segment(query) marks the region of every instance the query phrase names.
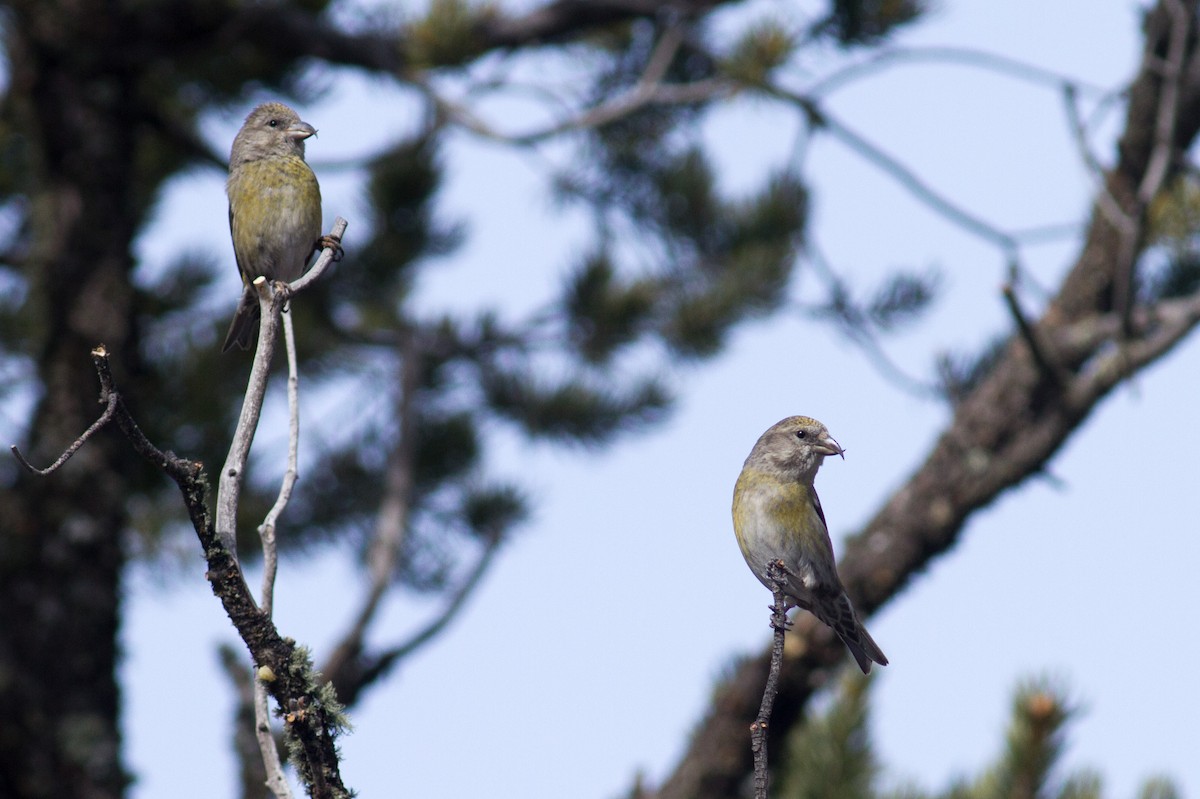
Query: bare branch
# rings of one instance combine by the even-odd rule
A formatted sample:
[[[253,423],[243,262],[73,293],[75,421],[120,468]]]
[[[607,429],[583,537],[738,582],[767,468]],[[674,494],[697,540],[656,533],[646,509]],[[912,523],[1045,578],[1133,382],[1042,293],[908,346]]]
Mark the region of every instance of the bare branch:
[[[767,574],[774,584],[770,623],[773,633],[769,670],[758,715],[750,728],[754,768],[755,799],[767,799],[769,792],[768,743],[769,723],[778,689],[778,682],[782,668],[786,630],[788,626],[786,584],[787,569],[782,560],[776,560],[767,564]]]
[[[1033,325],[1026,316],[1021,308],[1015,292],[1013,281],[1009,280],[1002,288],[1002,293],[1007,307],[1013,319],[1022,338],[1029,348],[1031,354],[1042,373],[1049,382],[1058,387],[1063,385],[1067,377],[1046,352],[1039,340]]]
[[[298,474],[299,408],[297,362],[292,319],[291,314],[284,314],[283,319],[284,339],[288,365],[287,393],[289,412],[289,441],[286,467],[278,496],[259,529],[264,561],[264,571],[262,579],[260,604],[264,613],[270,617],[273,612],[273,592],[277,566],[276,525],[278,518],[286,507],[291,496]]]
[[[339,216],[335,218],[330,233],[321,239],[326,245],[318,258],[310,268],[298,279],[288,285],[289,296],[293,296],[304,291],[311,285],[321,279],[332,264],[341,259],[340,243],[348,226],[348,221]]]
[[[235,702],[232,742],[239,766],[239,783],[241,796],[246,799],[260,796],[267,780],[259,745],[256,739],[255,702],[255,677],[246,666],[244,656],[231,644],[223,643],[218,648],[220,663],[234,690]]]
[[[339,688],[339,695],[347,698],[357,694],[357,688],[343,685],[345,671],[361,654],[366,631],[375,618],[382,599],[393,580],[407,530],[413,482],[415,396],[420,380],[422,359],[415,331],[409,331],[401,344],[401,371],[397,409],[399,437],[391,453],[384,479],[384,493],[376,519],[375,529],[367,553],[368,576],[365,594],[352,624],[333,651],[323,670]]]
[[[1009,256],[1017,249],[1018,243],[1013,236],[975,215],[936,191],[910,168],[835,118],[812,97],[794,92],[777,85],[763,88],[767,93],[791,104],[803,111],[814,127],[827,132],[887,174],[919,200],[936,212],[958,226],[994,244]]]
[[[473,593],[492,564],[499,549],[499,539],[492,539],[487,542],[477,558],[475,565],[467,574],[443,606],[442,610],[421,629],[404,642],[386,649],[379,653],[362,673],[362,685],[368,684],[384,674],[397,663],[434,639],[454,618],[461,611],[469,597]]]
[[[497,15],[486,21],[479,32],[491,47],[515,47],[537,42],[553,42],[580,35],[594,28],[639,18],[658,18],[669,15],[685,17],[706,12],[729,0],[670,0],[663,2],[656,0],[555,0],[518,17],[506,17]]]
[[[813,97],[826,96],[854,81],[870,76],[901,63],[922,63],[957,64],[979,68],[1035,84],[1068,89],[1073,92],[1106,95],[1109,89],[1085,81],[1004,55],[974,49],[944,46],[925,47],[895,47],[875,52],[865,58],[822,77],[805,88],[804,93]]]
[[[237,556],[236,528],[238,503],[241,494],[242,480],[259,419],[266,390],[280,316],[286,301],[285,293],[275,291],[270,282],[260,276],[252,283],[258,292],[261,311],[258,341],[244,399],[227,457],[219,478],[216,511],[216,527],[225,547],[236,560]]]
[[[296,660],[295,644],[282,639],[270,621],[276,561],[274,537],[276,519],[285,507],[295,481],[298,433],[298,404],[295,350],[290,314],[285,323],[289,365],[290,440],[288,466],[280,496],[260,529],[266,566],[263,581],[262,608],[256,607],[236,560],[236,509],[241,477],[260,413],[278,323],[290,290],[276,291],[261,277],[255,282],[262,310],[259,343],[239,423],[222,476],[215,523],[211,528],[204,500],[207,488],[200,467],[160,452],[138,431],[113,386],[105,349],[92,351],[109,409],[60,461],[64,461],[98,428],[114,417],[139,452],[167,471],[184,489],[185,500],[209,561],[209,578],[259,666],[254,685],[255,729],[271,789],[278,797],[291,797],[271,731],[266,699],[268,684],[276,683],[279,672],[289,676],[292,689],[299,680],[300,690],[275,695],[281,706],[293,708],[289,730],[301,740],[301,750],[311,758],[301,762],[301,769],[315,796],[346,796],[340,781],[332,738],[340,722],[332,698],[320,694],[305,655]],[[296,290],[312,283],[334,258],[337,245],[335,240],[314,266],[315,274]],[[334,234],[338,240],[347,225],[339,218]],[[273,653],[263,650],[263,641],[277,645]],[[315,731],[310,722],[319,722]]]
[[[1187,56],[1188,38],[1193,28],[1191,15],[1180,0],[1165,0],[1161,6],[1169,20],[1168,42],[1166,60],[1161,65],[1161,84],[1154,123],[1153,146],[1135,196],[1136,206],[1129,216],[1131,223],[1122,228],[1121,256],[1114,284],[1114,303],[1122,318],[1126,335],[1132,334],[1131,321],[1133,313],[1136,251],[1144,234],[1146,209],[1162,189],[1178,152],[1175,137],[1180,100],[1180,82]]]
[[[1183,72],[1190,24],[1189,13],[1180,0],[1168,0],[1163,4],[1171,19],[1167,58],[1161,69],[1162,85],[1154,129],[1154,146],[1146,169],[1138,189],[1137,197],[1140,203],[1147,205],[1157,196],[1165,180],[1173,160],[1175,131],[1180,95],[1180,78]]]
[[[639,82],[623,93],[605,102],[543,127],[521,133],[512,133],[501,131],[476,115],[465,106],[440,95],[429,84],[421,84],[425,94],[445,119],[482,138],[517,146],[531,146],[565,133],[599,128],[649,107],[665,107],[709,102],[727,98],[741,89],[738,84],[724,79],[710,79],[684,84],[664,84]]]
[[[101,385],[101,395],[114,407],[111,416],[137,453],[168,475],[180,487],[191,522],[196,531],[208,566],[206,577],[257,665],[271,675],[267,688],[280,706],[289,709],[287,731],[298,743],[297,762],[301,776],[313,796],[323,799],[348,799],[350,794],[341,781],[337,750],[334,741],[344,723],[339,704],[315,674],[306,651],[282,636],[272,622],[257,606],[235,557],[226,547],[207,508],[208,481],[201,464],[162,451],[146,438],[121,398],[112,375],[107,349],[100,345],[91,354]]]
[[[292,799],[292,792],[286,778],[271,724],[271,718],[268,703],[266,682],[259,677],[259,669],[253,669],[253,687],[254,736],[256,741],[260,758],[263,764],[265,776],[265,785],[277,799]]]
[[[322,668],[322,673],[329,675],[342,701],[352,707],[364,690],[387,675],[402,661],[436,638],[453,620],[465,606],[468,599],[480,585],[483,577],[491,566],[499,549],[499,539],[493,539],[488,542],[480,553],[474,566],[450,595],[440,611],[419,630],[404,641],[376,652],[364,653],[360,641],[358,650],[352,651],[347,645],[348,637],[330,659],[329,663],[336,667],[337,671]]]
[[[1069,393],[1069,401],[1078,407],[1087,408],[1096,403],[1114,387],[1143,368],[1159,359],[1185,338],[1200,322],[1200,293],[1187,297],[1165,301],[1152,308],[1136,309],[1133,315],[1134,328],[1146,331],[1142,337],[1130,340],[1122,339],[1119,346],[1099,353],[1089,363],[1083,375],[1074,381]],[[1119,317],[1110,317],[1090,323],[1081,323],[1080,328],[1089,327],[1091,336],[1110,330],[1108,337],[1099,336],[1100,341],[1110,340],[1123,325]],[[1069,337],[1081,335],[1082,329],[1064,333]]]
[[[284,314],[282,318],[288,366],[287,392],[289,412],[289,442],[286,468],[278,496],[259,529],[263,553],[263,570],[260,599],[261,611],[270,618],[273,613],[273,594],[277,568],[276,522],[289,500],[297,478],[299,426],[298,374],[292,314]],[[272,728],[265,683],[256,670],[253,683],[253,699],[255,736],[265,770],[267,787],[279,799],[291,799],[292,793],[285,776],[276,741]]]
[[[1074,85],[1064,85],[1062,94],[1068,126],[1076,145],[1081,160],[1089,172],[1099,180],[1103,177],[1104,168],[1092,150],[1088,138],[1088,129],[1081,116],[1078,101],[1078,94]]]
[[[837,327],[850,342],[857,346],[882,376],[898,388],[914,396],[927,398],[942,397],[944,393],[936,384],[915,377],[904,370],[891,358],[866,324],[859,324],[857,319],[844,319]],[[831,292],[838,290],[841,283],[834,269],[814,238],[810,236],[805,245],[805,254]],[[800,311],[810,316],[823,314],[827,309],[819,307],[815,309],[800,307]]]
[[[327,246],[309,271],[286,288],[282,283],[279,291],[261,276],[254,283],[259,295],[261,312],[258,342],[242,408],[226,461],[219,478],[216,517],[217,530],[227,550],[236,558],[236,533],[237,511],[243,477],[250,449],[260,416],[282,311],[290,297],[301,292],[320,278],[337,257],[336,246]],[[338,216],[334,223],[330,238],[340,242],[347,226],[347,221]]]
[[[106,397],[102,392],[102,401],[106,401],[106,409],[96,421],[82,434],[49,466],[43,469],[36,468],[26,459],[15,444],[10,447],[15,458],[28,472],[42,476],[46,476],[54,472],[70,459],[97,431],[111,421],[115,412],[117,399],[115,395],[110,394]]]

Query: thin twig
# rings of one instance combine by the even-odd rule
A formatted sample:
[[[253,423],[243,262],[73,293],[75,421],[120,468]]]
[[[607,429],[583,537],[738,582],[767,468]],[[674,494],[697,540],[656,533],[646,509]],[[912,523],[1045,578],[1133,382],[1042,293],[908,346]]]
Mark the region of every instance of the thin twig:
[[[458,614],[479,585],[493,562],[499,549],[500,539],[495,538],[488,541],[473,567],[446,602],[439,613],[433,617],[420,629],[403,642],[385,649],[364,659],[364,665],[357,674],[355,684],[349,686],[348,703],[356,693],[388,673],[393,666],[436,638]]]
[[[1003,55],[965,48],[944,46],[891,48],[880,51],[861,61],[848,65],[820,78],[805,88],[805,93],[815,97],[827,95],[853,81],[891,67],[898,62],[954,64],[976,67],[998,74],[1006,75],[1031,83],[1069,88],[1073,91],[1103,94],[1109,92],[1106,88]]]
[[[839,314],[834,319],[840,323],[835,327],[852,343],[856,345],[881,374],[898,388],[916,397],[936,398],[944,395],[937,385],[909,374],[898,364],[894,362],[872,332],[856,306],[857,318]],[[841,282],[828,258],[813,236],[805,243],[805,255],[831,293],[840,290]],[[828,306],[807,307],[799,306],[796,310],[809,317],[829,314]]]
[[[38,469],[29,462],[20,451],[17,445],[12,445],[10,449],[17,460],[28,472],[42,476],[46,476],[57,470],[79,450],[90,438],[96,432],[112,420],[115,411],[118,398],[114,393],[102,391],[102,396],[106,395],[106,409],[96,421],[82,434],[49,466],[44,469]]]
[[[663,83],[664,78],[685,37],[685,26],[677,24],[667,28],[653,50],[641,75],[628,89],[594,106],[573,112],[545,126],[521,133],[507,133],[498,129],[467,108],[465,104],[439,94],[431,82],[418,80],[416,84],[424,93],[441,117],[483,138],[519,146],[530,146],[567,132],[593,129],[623,118],[646,107],[680,105],[705,102],[732,94],[742,87],[737,83],[722,79],[709,79],[686,83]]]
[[[273,615],[273,594],[277,568],[276,522],[289,501],[297,478],[299,426],[298,374],[292,314],[283,314],[283,327],[288,366],[289,445],[286,468],[278,497],[259,528],[263,554],[263,569],[260,605],[263,613],[269,617]],[[286,778],[271,724],[266,685],[254,668],[253,683],[254,731],[265,769],[267,788],[279,799],[291,799],[292,793]]]
[[[696,104],[725,98],[734,94],[742,87],[734,82],[722,79],[707,79],[689,83],[646,86],[636,84],[629,90],[605,102],[543,127],[521,133],[508,133],[500,130],[470,111],[464,106],[440,95],[430,86],[419,86],[444,118],[481,138],[517,146],[531,146],[565,133],[599,128],[645,108]]]
[[[283,315],[284,342],[288,365],[287,395],[289,412],[289,441],[286,467],[278,496],[259,529],[264,561],[260,604],[263,612],[269,616],[273,614],[273,593],[277,567],[276,524],[279,517],[289,502],[298,474],[299,409],[297,360],[292,317],[291,313]]]
[[[1006,306],[1014,320],[1022,338],[1026,343],[1039,370],[1053,385],[1060,387],[1064,384],[1066,377],[1057,363],[1050,358],[1041,342],[1033,325],[1028,319],[1021,308],[1015,292],[1013,280],[1009,280],[1003,285],[1002,292]]]
[[[769,792],[768,746],[769,722],[778,688],[779,677],[781,673],[787,624],[787,598],[785,593],[787,570],[782,561],[776,560],[767,564],[767,574],[774,584],[770,624],[774,632],[769,672],[757,718],[751,726],[751,748],[754,760],[755,799],[767,799]]]
[[[673,24],[665,31],[647,62],[644,72],[639,78],[636,86],[650,89],[661,83],[684,40],[684,27],[679,24]]]
[[[796,106],[805,114],[816,129],[825,131],[888,175],[915,197],[940,215],[962,228],[994,244],[1010,255],[1017,249],[1017,243],[1011,235],[972,213],[931,187],[908,166],[833,116],[812,97],[774,84],[763,88],[768,94]]]
[[[1068,125],[1081,160],[1090,174],[1099,180],[1103,180],[1104,167],[1091,149],[1088,139],[1088,130],[1079,110],[1077,91],[1073,85],[1064,85],[1062,94]]]
[[[253,687],[254,732],[266,775],[265,784],[268,790],[278,799],[291,799],[293,795],[287,781],[270,721],[271,717],[269,709],[267,685],[260,676],[257,668],[252,671]]]
[[[216,511],[217,534],[236,560],[236,531],[237,511],[243,477],[250,448],[260,416],[276,340],[276,333],[283,308],[289,298],[301,292],[320,278],[337,256],[336,248],[326,247],[308,272],[288,286],[277,284],[282,289],[278,290],[262,277],[253,282],[259,294],[261,314],[258,342],[245,397],[228,455],[219,478]],[[340,241],[347,226],[347,221],[338,216],[329,235],[332,239]]]
[[[1021,245],[1034,245],[1076,238],[1082,230],[1082,221],[1068,221],[1070,222],[1049,223],[1027,227],[1010,229],[1008,233],[1015,242]]]
[[[336,676],[346,664],[360,654],[367,629],[375,617],[383,597],[392,582],[407,530],[413,482],[413,463],[415,443],[415,397],[421,376],[421,355],[416,330],[410,330],[401,343],[401,369],[397,402],[398,439],[390,455],[384,478],[383,494],[367,556],[367,586],[357,614],[349,629],[335,648],[323,671],[332,677]]]
[[[219,477],[216,510],[216,531],[229,553],[237,558],[236,526],[238,506],[246,464],[261,413],[276,341],[276,333],[283,304],[282,292],[276,292],[268,280],[259,276],[253,284],[258,293],[261,311],[258,342],[241,410],[226,460]]]
[[[235,696],[235,706],[232,737],[232,744],[238,760],[240,774],[239,783],[242,796],[256,796],[260,794],[259,788],[267,783],[256,735],[255,709],[255,676],[246,670],[244,654],[230,642],[219,644],[218,653],[222,668],[229,680]]]
[[[325,247],[316,261],[301,277],[288,285],[288,293],[293,296],[304,291],[311,285],[321,279],[329,267],[341,258],[340,248],[330,247]],[[327,238],[335,242],[341,242],[349,223],[344,218],[336,217]]]

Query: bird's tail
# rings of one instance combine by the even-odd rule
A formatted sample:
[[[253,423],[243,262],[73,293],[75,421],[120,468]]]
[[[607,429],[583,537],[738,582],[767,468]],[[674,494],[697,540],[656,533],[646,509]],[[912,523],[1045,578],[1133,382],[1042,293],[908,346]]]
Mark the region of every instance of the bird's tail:
[[[886,657],[859,620],[848,597],[843,593],[828,602],[814,603],[814,614],[835,631],[850,651],[864,674],[869,674],[872,662],[887,666],[888,662]]]
[[[257,295],[251,287],[246,286],[243,293],[232,321],[221,352],[226,352],[235,347],[245,350],[249,348],[258,325],[260,314],[260,308]]]

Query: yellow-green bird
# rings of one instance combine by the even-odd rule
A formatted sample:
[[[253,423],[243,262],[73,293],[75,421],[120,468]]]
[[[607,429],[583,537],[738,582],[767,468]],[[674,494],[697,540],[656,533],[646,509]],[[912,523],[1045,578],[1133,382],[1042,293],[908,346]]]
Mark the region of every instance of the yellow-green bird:
[[[231,235],[244,290],[222,349],[224,353],[235,346],[246,350],[253,339],[260,314],[258,298],[251,284],[259,275],[269,280],[291,282],[302,276],[318,246],[322,222],[320,189],[314,173],[305,161],[305,141],[317,131],[289,107],[276,101],[257,106],[247,117],[232,145],[227,189]]]
[[[791,605],[808,610],[837,633],[850,651],[863,673],[869,673],[872,661],[884,666],[889,662],[859,620],[837,574],[834,554],[823,511],[813,482],[826,455],[843,455],[844,450],[819,421],[805,416],[790,416],[774,425],[761,435],[747,458],[735,486],[732,509],[735,534],[748,565],[761,582],[774,592],[767,565],[780,560],[786,569],[785,592]]]

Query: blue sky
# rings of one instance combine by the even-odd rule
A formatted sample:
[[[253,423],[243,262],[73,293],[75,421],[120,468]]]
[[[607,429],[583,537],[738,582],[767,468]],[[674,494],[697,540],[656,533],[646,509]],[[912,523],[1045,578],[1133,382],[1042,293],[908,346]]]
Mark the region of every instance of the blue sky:
[[[745,567],[729,527],[732,481],[759,432],[784,416],[800,412],[820,418],[848,450],[846,461],[828,461],[817,482],[835,540],[859,527],[920,462],[949,416],[944,406],[902,393],[831,331],[793,315],[740,329],[716,364],[674,375],[682,400],[667,425],[601,452],[550,450],[502,434],[493,467],[530,485],[538,508],[458,622],[355,711],[355,732],[343,741],[344,777],[361,795],[611,797],[625,791],[639,769],[653,782],[670,772],[716,681],[735,657],[766,645],[768,595]],[[1030,481],[972,518],[961,543],[867,624],[891,661],[878,680],[872,728],[890,786],[913,781],[932,790],[977,771],[999,751],[1013,687],[1020,678],[1046,674],[1066,680],[1084,710],[1070,730],[1066,768],[1096,767],[1111,798],[1130,799],[1144,777],[1165,772],[1191,797],[1200,793],[1200,766],[1191,732],[1200,697],[1186,667],[1200,659],[1197,515],[1194,460],[1200,437],[1193,415],[1200,348],[1195,337],[1108,400],[1050,464],[1053,480]],[[1080,221],[1093,187],[1068,134],[1060,97],[1051,90],[963,66],[905,65],[856,83],[828,100],[839,117],[912,167],[938,189],[1003,228]],[[135,798],[230,795],[235,780],[228,738],[232,702],[214,648],[235,638],[205,581],[198,554],[191,574],[169,584],[139,571],[129,582],[123,668],[130,764],[138,776]],[[827,258],[863,286],[898,266],[939,268],[945,292],[927,322],[888,344],[904,369],[927,376],[936,350],[968,351],[1010,325],[999,293],[1005,265],[998,251],[943,221],[839,143],[818,137],[804,158],[814,192],[812,234]],[[463,252],[423,280],[419,296],[426,309],[498,306],[515,315],[552,295],[556,268],[588,243],[581,222],[545,201],[546,173],[537,159],[460,137],[449,152],[445,210],[470,222]],[[1137,58],[1137,9],[1128,3],[1018,1],[986,4],[946,1],[898,43],[977,47],[1114,88],[1131,75]],[[413,104],[381,83],[347,76],[325,102],[301,111],[322,133],[308,148],[324,189],[326,214],[350,218],[345,268],[352,268],[359,203],[351,173],[322,174],[321,163],[365,154],[411,124]],[[330,556],[282,566],[276,603],[280,629],[324,654],[360,594],[351,564]],[[223,175],[199,172],[177,182],[140,249],[150,263],[181,247],[203,246],[229,262],[226,303],[231,311],[238,287],[226,238]],[[761,102],[741,101],[715,115],[706,129],[730,189],[746,188],[793,153],[795,122]],[[1028,273],[1051,288],[1070,264],[1077,242],[1068,239],[1022,252]],[[380,641],[401,638],[429,609],[397,600],[378,626]],[[241,120],[236,113],[210,126],[214,145],[224,150]],[[345,597],[316,596],[311,584],[334,575],[347,586]],[[817,299],[819,284],[802,269],[793,290],[799,301]],[[1103,162],[1113,158],[1110,124],[1092,142]],[[183,680],[194,700],[181,719],[176,691]]]

